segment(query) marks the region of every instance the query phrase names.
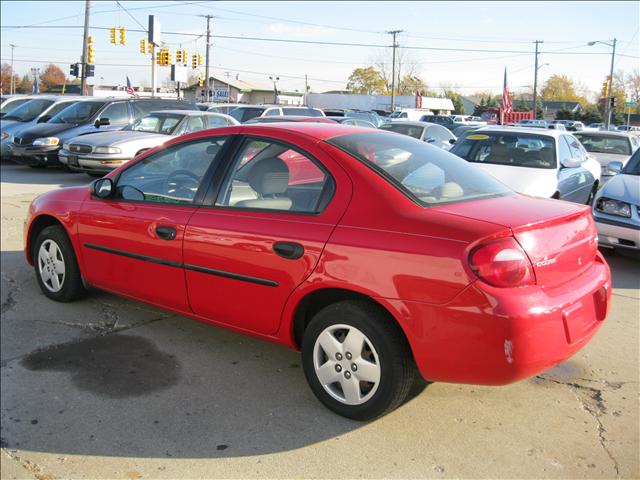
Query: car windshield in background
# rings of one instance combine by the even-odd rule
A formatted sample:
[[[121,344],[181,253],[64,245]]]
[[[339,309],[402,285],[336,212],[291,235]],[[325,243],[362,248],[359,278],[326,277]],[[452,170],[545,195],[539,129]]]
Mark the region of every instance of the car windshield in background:
[[[463,160],[447,152],[407,136],[391,135],[386,133],[347,134],[327,141],[366,164],[418,203],[424,206],[452,203],[512,194],[513,192],[489,175],[473,167]]]
[[[588,152],[597,153],[602,153],[626,155],[631,155],[631,147],[628,138],[611,135],[594,135],[580,132],[573,135],[578,138]]]
[[[7,114],[11,112],[15,109],[22,105],[31,100],[32,99],[26,98],[23,99],[15,100],[11,102],[7,102],[3,104],[0,108],[0,114]]]
[[[105,102],[81,101],[63,110],[51,119],[48,123],[68,123],[73,124],[82,123],[90,119],[101,107],[105,105]]]
[[[157,133],[168,135],[171,135],[184,116],[180,115],[149,115],[138,120],[135,123],[129,127],[127,127],[123,130],[129,130],[142,132]]]
[[[629,175],[640,175],[640,149],[635,152],[621,172],[621,173]]]
[[[322,117],[323,115],[318,110],[310,108],[292,108],[282,107],[283,113],[285,115],[295,115],[313,117]]]
[[[553,137],[532,134],[511,132],[507,133],[499,132],[475,132],[456,142],[450,152],[470,162],[478,163],[504,165],[534,168],[544,168],[549,169],[556,168],[557,164],[555,149],[555,141]]]
[[[55,102],[49,99],[33,99],[21,105],[4,117],[4,120],[15,120],[21,122],[27,122],[33,120]]]
[[[237,120],[242,123],[253,118],[261,116],[265,109],[263,108],[254,108],[248,107],[250,108],[239,107],[241,108],[236,108],[230,111],[229,115],[233,117]]]
[[[392,123],[388,123],[379,127],[383,130],[386,130],[405,135],[409,136],[416,139],[420,139],[421,138],[424,127],[420,126],[415,126],[403,124]]]

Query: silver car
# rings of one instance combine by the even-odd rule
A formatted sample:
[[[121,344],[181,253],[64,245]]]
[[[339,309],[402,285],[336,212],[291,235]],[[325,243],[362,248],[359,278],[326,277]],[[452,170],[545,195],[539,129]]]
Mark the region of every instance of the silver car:
[[[192,111],[182,110],[164,110],[152,112],[122,130],[84,135],[73,138],[64,144],[58,155],[61,163],[73,171],[83,171],[93,176],[101,176],[127,162],[143,152],[166,142],[174,137],[206,129],[240,124],[237,120],[227,115],[196,110]]]
[[[601,183],[608,181],[615,173],[608,168],[609,163],[613,161],[621,162],[624,167],[631,156],[640,146],[640,138],[622,132],[604,131],[580,131],[573,134],[582,144],[589,153],[594,158],[600,163],[602,171]]]
[[[600,245],[621,250],[633,251],[640,254],[640,149],[633,154],[625,167],[620,171],[621,165],[618,161],[609,165],[611,170],[620,172],[599,190],[593,202],[592,212],[598,232],[598,238]]]
[[[396,120],[391,123],[384,124],[379,128],[386,130],[410,136],[419,140],[422,140],[444,150],[449,150],[456,141],[455,135],[447,128],[441,125],[433,123],[420,121],[414,121]]]

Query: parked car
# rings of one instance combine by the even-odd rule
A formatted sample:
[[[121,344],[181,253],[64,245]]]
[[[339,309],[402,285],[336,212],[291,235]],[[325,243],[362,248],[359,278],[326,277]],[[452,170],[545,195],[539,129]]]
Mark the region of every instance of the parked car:
[[[139,118],[155,110],[177,109],[186,110],[197,110],[193,103],[174,100],[152,99],[136,99],[84,97],[73,105],[57,114],[45,124],[36,125],[22,131],[8,144],[9,153],[14,161],[34,167],[41,167],[59,164],[58,153],[64,143],[71,138],[90,133],[116,130],[120,130]]]
[[[335,118],[339,118],[344,117],[363,120],[377,128],[387,122],[374,111],[357,110],[349,109],[323,109],[324,114],[328,117]],[[356,125],[357,123],[346,123],[349,124]],[[362,126],[369,126],[363,124]]]
[[[627,125],[622,125],[617,127],[618,132],[619,131],[628,133],[632,135],[640,135],[640,128],[639,126]]]
[[[173,137],[183,135],[201,130],[239,124],[239,122],[229,115],[193,110],[163,110],[150,113],[122,130],[81,136],[70,139],[63,147],[59,154],[60,162],[73,171],[83,171],[91,175],[101,176],[127,162],[136,156],[150,149],[166,142]]]
[[[2,118],[16,108],[30,100],[37,97],[34,95],[5,95],[7,96],[2,96],[2,100],[0,106],[0,118]]]
[[[634,251],[637,255],[640,251],[640,149],[637,149],[623,169],[619,162],[610,162],[610,168],[619,172],[598,191],[593,203],[592,213],[595,220],[598,233],[598,239],[601,246],[610,247],[621,250]]]
[[[470,132],[475,131],[480,128],[482,128],[480,126],[472,125],[461,125],[452,130],[453,135],[459,140],[461,136],[467,132]]]
[[[576,132],[574,135],[582,144],[592,157],[596,159],[601,166],[602,180],[603,182],[609,179],[614,173],[608,169],[609,162],[616,161],[621,162],[623,166],[627,163],[633,152],[640,147],[640,139],[635,136],[631,136],[625,133],[619,132],[600,131],[588,132]]]
[[[245,124],[266,123],[295,122],[310,123],[339,123],[334,120],[326,117],[320,117],[298,116],[290,115],[292,116],[275,116],[259,117],[253,118],[245,122]]]
[[[604,123],[591,123],[585,128],[588,130],[599,130],[602,128],[604,128]]]
[[[403,108],[390,113],[386,118],[387,121],[419,121],[425,115],[433,113],[429,109],[407,108]]]
[[[345,117],[335,117],[331,116],[326,118],[333,120],[338,123],[345,125],[349,125],[367,128],[378,128],[378,126],[369,121],[360,118],[347,116]]]
[[[548,128],[548,124],[545,120],[525,119],[524,120],[520,120],[517,125],[518,126],[523,127],[544,128]]]
[[[31,202],[25,228],[25,253],[45,297],[61,302],[79,299],[87,285],[144,301],[186,316],[301,350],[303,369],[312,391],[324,405],[343,416],[360,420],[378,417],[403,403],[418,373],[431,381],[501,385],[534,375],[565,360],[583,347],[603,324],[610,301],[612,276],[597,246],[596,229],[588,207],[522,196],[456,156],[408,136],[350,126],[307,123],[278,123],[266,125],[246,125],[198,132],[175,139],[145,153],[88,186],[71,187],[50,191]],[[260,395],[260,384],[246,385],[248,395]]]
[[[461,126],[486,126],[487,122],[480,117],[467,115],[450,115],[454,123]]]
[[[511,127],[486,127],[478,130],[455,144],[451,152],[472,163],[482,170],[492,175],[517,192],[543,198],[557,198],[574,202],[590,204],[599,185],[601,172],[599,163],[591,157],[577,139],[569,133],[555,130]]]
[[[67,96],[40,96],[22,104],[21,106],[13,110],[0,121],[1,130],[0,157],[9,157],[9,151],[8,144],[13,141],[13,135],[20,135],[21,131],[36,124],[45,123],[58,113],[79,100],[79,97]]]
[[[449,150],[456,139],[456,138],[450,130],[440,125],[426,122],[400,121],[395,121],[392,123],[384,124],[380,129],[410,136],[428,143],[445,150]]]
[[[236,118],[239,122],[244,123],[252,118],[270,116],[286,116],[290,115],[295,116],[324,117],[324,113],[319,109],[307,107],[293,106],[263,105],[240,105],[228,113],[233,117]]]
[[[547,128],[550,129],[554,130],[567,131],[567,129],[564,124],[558,123],[550,123]]]
[[[229,114],[233,110],[238,107],[246,106],[248,104],[234,103],[225,103],[221,104],[209,104],[207,111],[218,113]]]

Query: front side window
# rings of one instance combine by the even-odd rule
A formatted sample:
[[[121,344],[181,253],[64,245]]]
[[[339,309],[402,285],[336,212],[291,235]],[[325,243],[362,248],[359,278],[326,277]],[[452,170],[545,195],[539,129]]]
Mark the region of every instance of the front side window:
[[[305,213],[317,213],[321,208],[321,201],[325,188],[331,184],[332,180],[328,173],[307,155],[286,145],[271,140],[256,139],[245,142],[217,199],[216,205],[225,207],[276,210]]]
[[[506,132],[488,132],[475,132],[463,139],[459,139],[450,151],[470,162],[488,164],[506,165],[533,168],[544,168],[549,169],[556,168],[557,162],[555,151],[555,141],[552,137],[526,133]]]
[[[280,114],[280,110],[277,108],[273,108],[275,109],[268,109],[264,114],[264,116],[279,116]]]
[[[567,135],[563,135],[563,137],[566,141],[569,146],[571,153],[572,157],[576,160],[581,162],[585,160],[586,154],[579,142],[574,138]]]
[[[109,119],[111,125],[125,125],[129,123],[129,113],[128,106],[126,102],[119,102],[109,105],[102,113],[101,111],[100,117]]]
[[[78,124],[86,122],[92,118],[105,104],[105,102],[85,101],[78,101],[78,102],[60,112],[47,123],[55,123]]]
[[[116,198],[122,200],[149,202],[155,203],[192,204],[205,174],[214,161],[219,161],[217,155],[226,141],[226,137],[218,137],[175,145],[141,160],[122,172],[117,180],[116,191]]]
[[[447,203],[452,203],[512,194],[512,191],[489,175],[470,165],[464,160],[441,149],[436,148],[413,138],[376,132],[343,135],[327,141],[364,163],[420,205],[429,206]]]

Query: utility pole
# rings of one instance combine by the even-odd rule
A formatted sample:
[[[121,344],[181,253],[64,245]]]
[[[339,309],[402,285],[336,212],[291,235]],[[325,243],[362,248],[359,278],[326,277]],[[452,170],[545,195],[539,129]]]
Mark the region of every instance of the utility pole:
[[[10,89],[10,94],[14,94],[15,93],[15,89],[14,76],[15,76],[14,71],[14,61],[13,59],[14,55],[14,51],[15,45],[13,44],[9,44],[11,48],[11,68]]]
[[[225,76],[227,80],[227,103],[231,103],[230,94],[230,87],[229,80],[231,76],[231,72],[230,71],[226,71],[225,74]]]
[[[614,95],[613,90],[613,81],[614,67],[615,53],[617,40],[618,39],[614,38],[612,44],[612,52],[610,73],[609,80],[608,97],[606,101],[607,109],[607,113],[605,121],[605,127],[608,131],[611,121],[611,116],[612,112],[611,103],[611,99]]]
[[[396,38],[397,34],[402,32],[402,30],[396,30],[392,31],[388,31],[387,33],[393,35],[393,41],[392,72],[392,85],[391,108],[392,113],[395,109],[395,76],[396,54],[396,49],[398,46],[396,42]]]
[[[537,119],[537,89],[538,69],[539,71],[538,62],[539,53],[538,48],[539,44],[545,42],[537,40],[532,43],[535,43],[535,62],[534,71],[535,69],[534,76],[533,97],[533,101],[534,119]]]
[[[205,69],[206,81],[206,101],[209,102],[210,100],[210,63],[211,59],[210,54],[210,34],[211,36],[210,27],[210,22],[213,17],[210,15],[203,16],[207,19],[206,49]]]
[[[85,7],[84,30],[83,38],[82,59],[81,86],[81,95],[85,96],[87,85],[87,48],[89,28],[90,8],[90,0],[85,0]]]

